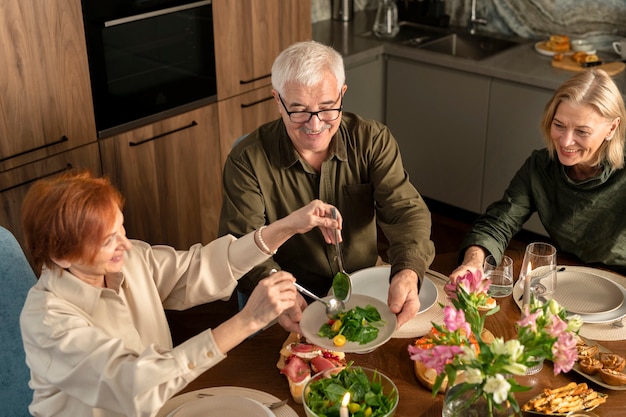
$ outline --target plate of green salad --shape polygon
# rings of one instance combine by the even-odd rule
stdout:
[[[360,294],[352,294],[351,299],[345,304],[346,309],[337,320],[332,320],[327,317],[325,311],[325,306],[319,302],[313,302],[304,310],[300,325],[303,334],[309,342],[330,350],[354,353],[364,353],[369,352],[387,342],[391,337],[397,325],[397,320],[395,315],[384,302],[373,297]]]

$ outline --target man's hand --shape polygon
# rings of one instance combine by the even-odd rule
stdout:
[[[419,311],[420,303],[418,292],[418,277],[415,271],[409,269],[405,269],[400,271],[392,278],[388,295],[388,303],[391,311],[397,315],[398,322],[397,327],[400,327],[409,320],[416,316]]]

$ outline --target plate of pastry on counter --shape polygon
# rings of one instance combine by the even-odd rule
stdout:
[[[557,54],[573,54],[574,52],[571,47],[570,38],[566,35],[555,34],[550,36],[548,40],[542,41],[535,43],[535,50],[539,53],[546,56],[553,56]]]

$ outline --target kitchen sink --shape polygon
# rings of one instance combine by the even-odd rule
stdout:
[[[474,35],[467,33],[453,33],[415,46],[421,49],[463,58],[475,60],[481,60],[518,45],[515,41],[483,35]]]
[[[401,21],[399,23],[400,31],[394,38],[377,38],[372,31],[368,31],[360,35],[360,36],[380,41],[409,46],[417,47],[423,44],[447,35],[449,32],[442,28],[427,26],[409,22]]]
[[[472,34],[459,28],[453,29],[428,26],[409,22],[399,21],[400,31],[396,36],[388,39],[378,38],[370,31],[361,34],[360,36],[394,44],[406,46],[472,60],[481,60],[518,45],[518,41],[486,34]]]

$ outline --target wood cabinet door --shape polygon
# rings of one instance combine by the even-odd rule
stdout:
[[[231,149],[235,141],[241,136],[251,132],[263,124],[280,117],[277,105],[271,93],[271,86],[266,86],[256,90],[218,102],[218,106],[220,125],[219,131],[222,154],[222,165]]]
[[[220,100],[270,84],[271,67],[275,58],[282,50],[295,41],[311,39],[312,33],[310,0],[213,0],[214,29],[218,99]]]
[[[23,166],[0,173],[0,200],[2,204],[0,211],[0,224],[12,232],[24,248],[24,242],[20,215],[22,202],[30,186],[36,181],[43,178],[54,176],[67,170],[84,168],[90,170],[96,175],[101,175],[100,155],[97,143],[94,142]]]
[[[1,88],[0,101],[0,170],[7,169],[97,140],[80,0],[0,0],[0,81]]]
[[[126,232],[129,238],[141,239],[152,244],[167,244],[179,249],[187,249],[190,245],[200,242],[208,243],[216,237],[221,203],[221,162],[217,126],[217,104],[208,106],[118,135],[100,141],[103,169],[104,173],[111,177],[126,199],[124,211]]]

